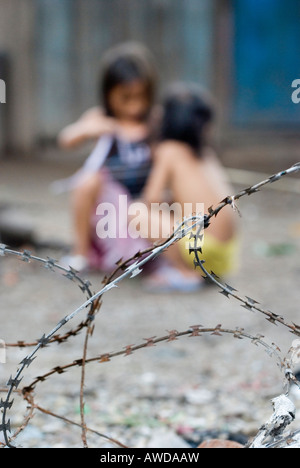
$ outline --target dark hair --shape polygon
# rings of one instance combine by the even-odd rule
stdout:
[[[176,84],[171,87],[164,100],[163,107],[163,116],[160,140],[176,140],[187,144],[200,156],[204,142],[203,129],[213,118],[214,112],[209,100],[201,88],[193,84]]]
[[[101,74],[99,82],[99,96],[100,100],[104,106],[107,115],[113,116],[109,103],[109,95],[112,89],[121,84],[129,83],[136,80],[141,80],[145,82],[150,104],[149,108],[154,101],[156,82],[156,73],[153,59],[149,50],[141,44],[133,42],[128,42],[117,46],[107,51],[102,60]]]

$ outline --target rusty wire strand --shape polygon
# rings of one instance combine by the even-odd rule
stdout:
[[[227,335],[231,335],[236,339],[247,339],[253,344],[257,346],[259,345],[264,348],[268,355],[276,360],[277,365],[281,370],[285,367],[285,363],[280,353],[280,349],[273,343],[271,345],[264,340],[262,335],[253,335],[248,333],[243,329],[238,328],[234,329],[229,329],[223,328],[221,324],[217,324],[215,327],[209,328],[202,327],[201,325],[193,325],[187,330],[180,332],[173,330],[169,331],[168,334],[160,337],[154,337],[143,339],[144,342],[137,345],[128,345],[115,352],[107,353],[103,353],[95,357],[86,360],[84,364],[88,364],[96,362],[101,363],[106,363],[117,357],[123,356],[126,357],[131,355],[137,351],[154,346],[161,343],[169,343],[187,336],[191,338],[196,337],[201,337],[205,334],[220,337]],[[31,408],[35,408],[51,416],[56,417],[72,425],[76,425],[86,432],[92,432],[117,444],[124,447],[122,443],[89,428],[81,422],[81,424],[75,423],[67,418],[57,415],[50,411],[43,409],[39,406],[33,403],[33,398],[32,396],[37,384],[43,382],[52,375],[64,373],[71,368],[83,365],[82,359],[78,359],[71,363],[52,369],[52,371],[42,376],[37,377],[30,385],[22,390],[24,397],[30,404]],[[10,439],[10,443],[15,439],[20,430]],[[26,425],[23,424],[22,431],[26,426],[32,417],[27,420]]]
[[[91,285],[90,281],[82,279],[78,274],[78,272],[70,267],[66,268],[57,263],[56,260],[49,257],[45,259],[32,254],[30,251],[26,250],[22,252],[16,251],[3,244],[0,244],[0,256],[7,256],[7,255],[16,257],[26,263],[35,262],[42,264],[46,269],[50,271],[63,273],[63,276],[73,282],[76,282],[83,293],[86,293],[88,297],[92,297]],[[98,303],[93,303],[87,315],[87,319],[81,322],[75,329],[71,330],[62,336],[58,335],[53,336],[49,341],[49,345],[53,342],[62,343],[67,340],[71,336],[75,336],[84,328],[88,326],[97,310]],[[27,342],[19,340],[17,343],[6,343],[6,347],[17,347],[21,348],[30,347],[38,346],[38,340],[33,342]]]
[[[230,329],[223,328],[221,323],[212,328],[205,328],[200,325],[196,325],[192,326],[187,330],[180,332],[173,330],[169,331],[168,334],[158,338],[154,337],[144,339],[144,343],[137,345],[130,345],[126,346],[121,350],[111,353],[103,353],[100,355],[86,360],[84,364],[89,364],[95,362],[102,363],[106,363],[117,357],[123,356],[126,357],[141,349],[152,347],[161,343],[169,343],[186,336],[191,337],[201,337],[205,334],[220,337],[227,335],[231,335],[236,339],[247,339],[254,345],[263,347],[269,356],[275,359],[280,370],[285,369],[285,374],[289,381],[297,381],[290,369],[287,377],[286,366],[286,361],[282,358],[280,349],[274,343],[270,344],[265,341],[263,336],[259,334],[255,336],[246,332],[242,328]],[[76,425],[86,432],[96,433],[98,435],[107,439],[120,446],[124,446],[122,443],[89,428],[85,425],[75,423],[67,418],[58,415],[37,405],[32,403],[32,395],[38,383],[42,383],[51,375],[64,373],[71,368],[82,365],[82,360],[77,360],[64,366],[54,368],[51,373],[38,377],[30,386],[23,389],[24,398],[30,403],[32,407],[72,425]],[[15,433],[13,438],[17,437]],[[26,423],[30,421],[31,417]]]
[[[42,413],[55,418],[61,420],[67,424],[72,425],[78,427],[82,429],[82,424],[80,424],[67,418],[57,414],[38,405],[31,399],[31,396],[27,395],[25,397],[26,401],[27,400],[30,405],[30,409],[34,410],[35,409],[36,409]],[[84,427],[86,432],[89,432],[94,434],[100,437],[101,438],[105,439],[117,446],[123,448],[130,448],[124,444],[116,439],[109,436],[105,434],[99,432],[94,429],[90,428],[85,425]]]
[[[200,225],[207,229],[212,219],[225,207],[229,205],[235,208],[235,201],[247,195],[251,195],[267,184],[273,183],[285,176],[296,173],[300,170],[300,162],[291,167],[253,186],[243,190],[234,196],[225,198],[216,208],[210,207],[207,215],[202,216],[198,215],[183,219],[183,221],[168,239],[160,245],[147,249],[147,257],[142,258],[140,253],[135,256],[136,262],[128,266],[128,261],[118,265],[117,271],[126,269],[112,281],[112,278],[104,282],[104,287],[94,295],[89,294],[89,285],[81,279],[73,269],[66,270],[51,259],[46,260],[31,255],[28,251],[17,252],[0,243],[0,256],[13,255],[20,257],[23,261],[28,262],[32,259],[42,263],[50,270],[63,270],[69,279],[79,281],[81,289],[88,292],[89,298],[70,314],[64,317],[48,334],[43,336],[35,345],[34,349],[22,361],[14,378],[10,377],[7,384],[8,388],[6,400],[1,400],[1,408],[3,409],[2,422],[0,429],[3,433],[7,447],[13,447],[7,434],[11,431],[10,422],[7,418],[7,413],[13,405],[13,401],[10,401],[13,391],[18,388],[22,379],[21,375],[28,366],[32,363],[40,349],[50,344],[54,339],[59,342],[56,333],[83,310],[91,306],[87,327],[100,305],[99,299],[107,292],[118,285],[124,278],[136,276],[142,272],[142,268],[145,264],[159,255],[171,245],[187,235],[192,234],[194,229]],[[272,323],[278,322],[289,328],[291,332],[299,336],[300,327],[296,323],[292,326],[286,323],[282,317],[257,307],[258,302],[250,298],[243,299],[234,294],[235,290],[228,285],[223,285],[214,274],[208,273],[197,255],[197,251],[195,246],[195,260],[207,277],[221,288],[224,295],[233,297],[242,302],[244,307],[249,310],[256,310],[268,316],[268,320]],[[146,344],[138,346],[139,349],[153,343],[167,340],[171,336],[155,340],[153,339]],[[108,354],[101,357],[100,362],[107,362],[114,354]],[[85,360],[85,353],[81,362],[77,361],[77,365],[84,365],[91,360]],[[134,348],[126,347],[127,356]],[[81,386],[83,389],[84,376],[82,376]],[[83,399],[81,399],[81,409],[83,406]],[[81,425],[84,429],[84,420]],[[216,334],[219,329],[214,329]],[[193,224],[188,225],[189,221]],[[68,339],[68,335],[64,341]]]
[[[168,334],[160,337],[145,338],[143,343],[136,345],[128,345],[117,351],[113,352],[104,352],[97,356],[85,360],[85,364],[89,364],[94,362],[103,363],[111,362],[111,359],[122,356],[126,357],[131,355],[135,352],[139,350],[151,347],[163,342],[167,343],[175,341],[184,336],[193,337],[200,337],[204,334],[210,334],[215,336],[230,335],[237,339],[249,339],[252,343],[256,345],[260,344],[267,351],[270,356],[274,356],[281,370],[284,366],[284,361],[280,353],[280,348],[273,343],[272,346],[263,340],[264,336],[259,334],[255,336],[248,333],[242,328],[230,329],[223,328],[221,324],[217,324],[216,326],[207,328],[200,325],[194,325],[184,331],[179,332],[175,330],[171,330]],[[46,379],[55,374],[61,374],[74,367],[78,366],[82,366],[82,359],[77,359],[71,363],[61,366],[56,367],[42,376],[38,376],[30,385],[23,389],[24,393],[30,393],[35,390],[37,384],[45,381]]]

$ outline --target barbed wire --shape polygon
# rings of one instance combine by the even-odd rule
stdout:
[[[95,358],[86,358],[89,337],[93,331],[95,316],[101,306],[102,297],[126,278],[133,278],[140,274],[147,263],[160,255],[174,243],[189,235],[192,241],[190,251],[195,257],[195,267],[201,268],[205,278],[211,281],[219,287],[223,295],[238,300],[246,310],[259,312],[267,316],[267,320],[272,324],[279,323],[288,328],[291,333],[300,336],[300,326],[296,324],[288,324],[283,317],[259,307],[259,302],[247,296],[243,298],[237,294],[237,290],[227,284],[223,284],[213,272],[208,272],[204,266],[204,261],[200,259],[201,249],[197,244],[202,231],[206,229],[223,208],[230,206],[237,211],[236,201],[247,195],[251,195],[259,191],[262,187],[275,182],[288,175],[294,174],[300,171],[300,162],[288,169],[280,172],[257,184],[244,190],[233,196],[228,196],[216,207],[210,207],[205,215],[194,215],[183,220],[168,239],[160,244],[150,247],[144,251],[136,253],[131,259],[124,261],[120,260],[115,271],[103,281],[104,286],[94,295],[90,289],[91,283],[81,279],[77,272],[72,268],[66,269],[50,258],[44,259],[33,255],[28,251],[18,252],[0,243],[0,256],[14,255],[27,263],[34,261],[41,263],[48,270],[61,272],[69,279],[77,283],[82,291],[87,294],[87,300],[72,312],[59,321],[53,329],[35,342],[31,343],[20,341],[6,345],[12,347],[33,347],[32,351],[22,360],[14,377],[10,377],[7,383],[7,391],[6,398],[0,400],[0,408],[2,412],[2,422],[0,426],[0,430],[3,434],[6,446],[12,449],[12,438],[7,435],[11,432],[11,422],[7,417],[13,406],[14,400],[11,400],[13,393],[18,390],[25,371],[32,363],[41,349],[55,342],[62,343],[68,340],[72,336],[76,336],[83,328],[87,328],[83,351],[83,357],[66,366],[58,366],[43,376],[37,377],[33,383],[22,390],[24,397],[29,396],[38,382],[42,382],[55,373],[62,374],[72,366],[82,366],[80,389],[80,408],[83,445],[87,447],[86,433],[88,429],[85,424],[84,417],[84,397],[85,365],[96,360],[100,362],[107,362],[116,356],[123,355],[128,356],[139,349],[152,346],[161,342],[171,342],[184,335],[201,336],[201,333],[211,333],[215,335],[233,334],[235,338],[250,338],[255,344],[260,343],[273,355],[279,352],[279,347],[270,347],[262,341],[262,336],[253,337],[240,329],[232,330],[222,328],[220,324],[213,328],[206,329],[199,325],[179,333],[173,330],[163,337],[159,338],[154,337],[146,339],[146,343],[136,346],[130,345],[116,353],[107,353]],[[57,332],[87,308],[90,308],[86,319],[73,330],[63,335],[58,335]],[[284,375],[289,375],[289,379],[297,381],[291,370]],[[285,361],[280,360],[282,367]]]
[[[117,357],[122,356],[127,357],[142,349],[152,347],[162,343],[170,343],[184,337],[194,338],[201,337],[207,334],[218,337],[222,337],[225,335],[232,335],[233,338],[241,340],[246,339],[256,346],[261,346],[271,358],[274,358],[280,370],[284,370],[284,376],[286,380],[286,396],[288,396],[291,383],[295,383],[299,388],[300,385],[285,359],[281,356],[281,351],[275,343],[270,344],[265,341],[263,334],[254,335],[247,333],[243,328],[229,329],[224,329],[220,323],[211,328],[206,328],[201,325],[193,325],[187,330],[180,332],[173,330],[167,332],[167,335],[160,337],[155,337],[145,338],[143,343],[136,345],[128,345],[117,351],[105,353],[89,359],[85,361],[86,365],[94,362],[101,363],[106,363]],[[23,424],[11,438],[10,443],[24,429],[33,417],[33,410],[36,409],[43,413],[61,420],[68,424],[79,427],[86,432],[91,432],[121,447],[127,447],[125,444],[113,438],[88,427],[84,423],[79,424],[65,417],[58,415],[35,404],[34,400],[33,393],[39,383],[44,383],[52,374],[62,374],[74,367],[83,365],[82,359],[78,359],[71,363],[54,368],[48,373],[35,379],[31,384],[20,392],[29,404],[29,408],[30,413],[24,420]],[[5,390],[0,388],[0,393]]]
[[[0,244],[0,257],[9,256],[17,257],[22,261],[26,263],[37,262],[44,266],[47,270],[62,274],[64,277],[78,285],[80,289],[88,298],[92,297],[91,284],[90,280],[85,280],[80,277],[77,271],[70,267],[66,268],[58,263],[52,258],[48,257],[45,259],[34,255],[28,250],[21,252],[11,249],[4,244]],[[90,308],[86,320],[82,321],[76,328],[71,330],[63,335],[56,335],[49,341],[49,345],[53,342],[62,343],[72,336],[76,336],[82,329],[88,326],[91,321],[93,316],[96,312],[98,304],[93,303]],[[20,340],[15,343],[6,343],[6,347],[16,347],[21,348],[37,346],[38,344],[38,340],[31,342],[27,342]]]
[[[248,311],[253,312],[258,312],[266,316],[266,320],[272,324],[276,325],[277,322],[284,326],[288,328],[291,333],[299,337],[300,335],[300,326],[294,323],[290,324],[285,321],[284,317],[258,306],[260,305],[258,301],[248,296],[243,297],[237,294],[238,290],[229,285],[222,283],[220,278],[213,272],[209,273],[204,266],[206,261],[199,259],[199,254],[201,247],[199,250],[197,239],[198,235],[196,234],[194,237],[194,243],[189,249],[194,252],[195,258],[195,267],[199,267],[202,271],[204,273],[203,278],[210,281],[221,289],[220,293],[227,298],[231,297],[242,303],[241,306]]]
[[[184,331],[170,330],[166,335],[159,337],[152,337],[143,339],[143,343],[136,345],[128,345],[117,351],[104,353],[85,360],[85,365],[90,364],[95,362],[100,364],[109,362],[114,358],[122,356],[127,357],[142,349],[150,348],[162,343],[170,343],[178,340],[184,337],[194,338],[201,337],[206,334],[218,337],[231,334],[233,338],[241,340],[246,339],[256,346],[261,346],[267,353],[270,357],[274,358],[278,366],[281,370],[285,368],[286,364],[277,345],[268,343],[264,340],[264,336],[259,334],[254,336],[248,333],[242,328],[230,329],[223,328],[221,324],[217,324],[214,328],[206,328],[201,325],[193,325]],[[58,366],[47,373],[36,378],[29,386],[25,387],[19,392],[29,404],[30,415],[25,418],[22,425],[10,439],[10,443],[14,440],[19,433],[24,429],[33,417],[32,409],[37,409],[42,412],[49,415],[60,419],[69,424],[78,426],[86,432],[92,432],[103,438],[109,440],[122,447],[127,447],[123,443],[89,428],[82,422],[78,424],[64,417],[56,415],[52,411],[46,410],[35,404],[33,394],[37,385],[43,383],[51,376],[55,374],[62,374],[75,367],[83,367],[83,359],[78,359],[70,363],[63,366]],[[288,377],[291,378],[291,372]]]

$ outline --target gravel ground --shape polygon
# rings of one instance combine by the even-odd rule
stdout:
[[[213,436],[238,437],[243,441],[255,434],[272,413],[270,400],[282,392],[283,376],[275,361],[261,348],[248,341],[208,334],[201,337],[184,337],[171,343],[164,343],[137,351],[131,355],[117,357],[106,363],[95,362],[86,366],[85,397],[86,424],[92,429],[115,438],[130,447],[187,447]],[[141,276],[125,282],[105,295],[101,312],[97,317],[93,336],[89,339],[88,356],[92,357],[123,349],[126,345],[142,343],[145,338],[165,335],[167,330],[183,331],[194,325],[213,327],[220,323],[225,328],[243,327],[249,334],[261,333],[267,342],[278,344],[284,357],[295,338],[285,327],[272,325],[260,314],[247,311],[232,299],[228,300],[213,287],[191,294],[153,295],[145,293]],[[226,280],[242,294],[255,298],[267,309],[284,316],[288,322],[299,323],[300,235],[299,195],[268,189],[238,202],[241,213],[241,259],[239,273]],[[35,263],[26,264],[11,257],[2,257],[0,261],[0,338],[8,343],[20,340],[33,341],[50,331],[61,319],[79,306],[86,299],[77,285]],[[18,215],[31,223],[39,240],[70,244],[72,230],[67,195],[56,197],[47,190],[51,181],[69,174],[71,167],[44,163],[32,165],[26,163],[4,162],[0,174],[0,202],[9,204]],[[80,370],[78,366],[63,374],[55,375],[35,388],[35,403],[79,423]],[[82,447],[80,429],[37,411],[33,419],[16,441],[17,445],[25,447]],[[33,379],[52,368],[81,358],[85,333],[81,334],[60,345],[54,344],[40,351],[37,358],[25,374],[20,387],[30,384]],[[0,388],[4,386],[27,353],[24,349],[8,348],[6,364],[0,364]],[[17,394],[10,415],[13,430],[21,424],[27,406]],[[111,443],[95,434],[88,434],[89,447],[110,447]],[[39,256],[60,258],[64,249],[41,248],[36,252]],[[91,281],[93,291],[100,289],[103,273],[91,273],[86,277]],[[293,427],[300,428],[300,395],[293,389],[292,398],[298,410],[298,415]],[[84,314],[74,320],[74,326],[84,318]]]

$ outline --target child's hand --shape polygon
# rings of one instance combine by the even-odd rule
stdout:
[[[114,119],[106,116],[102,112],[100,108],[92,108],[84,113],[79,120],[63,129],[58,136],[58,144],[63,148],[73,148],[91,139],[96,139],[105,134],[110,133],[116,133],[116,124]]]

